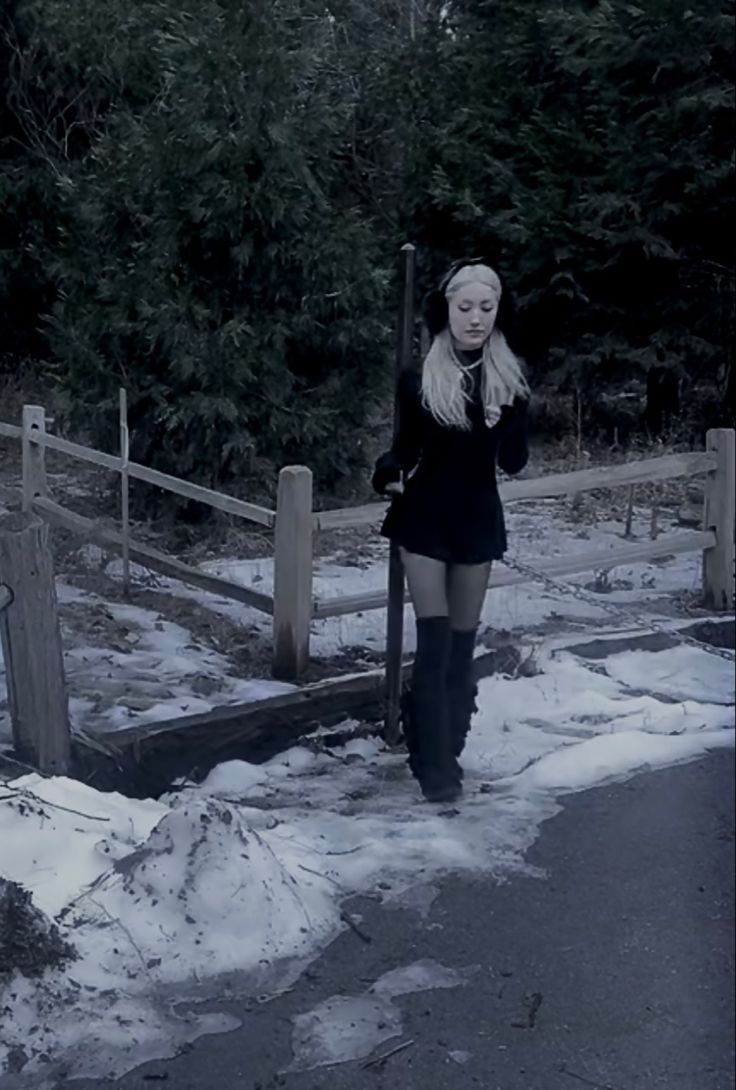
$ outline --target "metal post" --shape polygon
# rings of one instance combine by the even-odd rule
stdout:
[[[386,708],[384,726],[386,741],[392,745],[398,741],[402,662],[404,598],[404,572],[398,546],[391,541],[389,558],[386,657]],[[397,336],[395,373],[397,382],[402,370],[411,365],[414,309],[414,290],[415,246],[406,243],[401,250],[400,280],[401,289]],[[398,399],[394,404],[394,436],[399,426]]]

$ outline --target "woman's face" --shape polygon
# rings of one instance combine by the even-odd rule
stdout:
[[[453,339],[458,347],[466,350],[481,347],[494,328],[498,307],[499,297],[497,292],[491,287],[482,283],[474,282],[461,287],[448,299],[449,324]]]

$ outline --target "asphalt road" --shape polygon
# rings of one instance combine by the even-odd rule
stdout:
[[[734,1074],[734,752],[723,750],[692,764],[640,775],[627,782],[566,797],[563,812],[547,823],[527,859],[546,871],[546,879],[518,878],[500,886],[490,879],[446,879],[426,919],[413,910],[390,910],[368,899],[353,903],[370,943],[351,931],[343,932],[290,993],[268,1004],[233,1004],[222,1007],[244,1020],[241,1030],[197,1040],[182,1056],[145,1065],[120,1080],[64,1083],[75,1090],[276,1090],[478,1090],[733,1090]],[[388,970],[428,957],[448,967],[480,966],[464,987],[415,993],[395,1000],[403,1015],[403,1036],[378,1047],[379,1056],[410,1040],[409,1046],[369,1068],[360,1060],[309,1072],[277,1074],[290,1064],[291,1017],[336,994],[356,994]]]

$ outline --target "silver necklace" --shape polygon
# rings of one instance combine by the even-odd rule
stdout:
[[[478,357],[480,358],[474,362],[470,364],[465,364],[458,360],[458,364],[460,368],[464,373],[468,373],[478,367],[483,361],[482,357]]]

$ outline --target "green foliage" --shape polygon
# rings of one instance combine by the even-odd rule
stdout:
[[[417,166],[413,217],[424,240],[446,260],[450,253],[491,251],[519,288],[530,354],[542,372],[554,370],[556,379],[584,386],[589,391],[664,361],[691,377],[714,374],[725,364],[733,302],[733,269],[727,225],[733,218],[733,6],[710,2],[690,6],[685,0],[647,0],[646,4],[562,1],[522,5],[496,0],[449,5],[449,33],[427,43],[453,92],[435,105]],[[429,210],[419,180],[431,177]]]
[[[693,381],[725,384],[732,328],[734,280],[728,226],[733,216],[733,4],[716,2],[592,0],[428,0],[412,6],[393,0],[252,0],[139,0],[12,0],[0,45],[0,72],[8,92],[0,119],[0,314],[10,334],[5,351],[49,358],[70,413],[104,447],[114,441],[118,385],[128,388],[135,457],[208,482],[255,475],[272,484],[274,467],[296,460],[310,464],[324,486],[344,480],[361,465],[359,435],[373,400],[390,389],[395,257],[407,238],[419,244],[419,290],[452,259],[487,252],[518,292],[525,350],[537,377],[593,396],[664,362]]]
[[[309,463],[327,483],[354,469],[360,455],[353,433],[362,424],[365,399],[381,385],[386,336],[381,310],[386,278],[374,235],[353,200],[346,198],[339,155],[353,108],[326,19],[307,3],[296,5],[240,5],[150,3],[131,9],[108,0],[84,6],[69,0],[54,4],[54,25],[35,26],[30,36],[47,87],[73,87],[83,80],[83,99],[68,102],[68,113],[86,118],[86,140],[53,164],[60,201],[57,241],[49,257],[58,295],[48,318],[49,338],[71,417],[88,425],[99,440],[113,435],[118,385],[128,387],[136,455],[188,475],[218,479],[297,460]],[[44,4],[39,0],[27,12],[38,20]],[[110,41],[127,45],[111,54]]]

